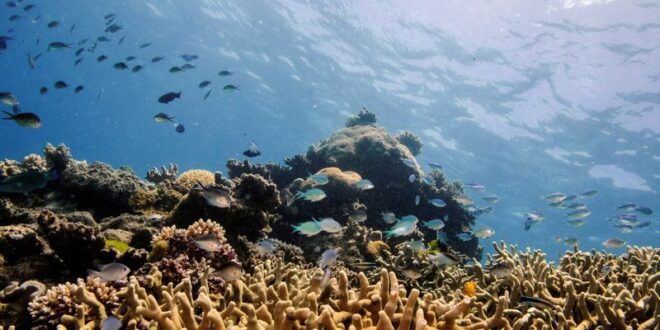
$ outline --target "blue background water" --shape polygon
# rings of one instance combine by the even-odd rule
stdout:
[[[254,140],[264,153],[260,161],[277,161],[302,151],[344,125],[345,118],[365,105],[377,113],[379,123],[394,133],[408,129],[421,137],[425,144],[420,161],[442,162],[449,178],[481,183],[501,198],[492,214],[480,216],[478,223],[495,228],[495,238],[543,249],[553,258],[568,247],[555,242],[554,235],[578,237],[582,249],[599,248],[602,241],[615,236],[631,244],[658,246],[657,215],[642,218],[654,222],[651,226],[629,234],[617,233],[607,221],[616,205],[631,201],[659,210],[660,151],[660,3],[656,1],[446,1],[371,2],[367,1],[94,1],[58,0],[24,2],[38,5],[27,15],[19,8],[0,7],[0,35],[12,36],[7,51],[0,51],[0,91],[12,91],[19,97],[23,110],[39,113],[44,127],[36,130],[25,129],[7,121],[0,122],[0,157],[19,159],[28,153],[40,152],[46,142],[68,144],[76,158],[131,166],[141,176],[151,167],[175,161],[182,168],[223,169],[227,157],[237,157]],[[25,52],[41,53],[51,41],[75,42],[104,35],[104,15],[115,12],[122,31],[107,35],[112,41],[99,44],[95,54],[83,52],[84,61],[74,68],[75,49],[43,53],[35,70],[28,69]],[[576,229],[563,223],[564,210],[550,209],[539,196],[553,192],[576,193],[597,188],[598,196],[583,200],[593,212],[585,226]],[[188,129],[178,135],[170,124],[155,124],[151,118],[160,111],[173,115]],[[171,75],[169,67],[183,64],[179,54],[199,54],[194,70]],[[521,214],[535,209],[548,218],[525,233]],[[143,72],[117,71],[111,65],[130,55],[138,57],[132,64],[145,65]],[[183,97],[166,106],[155,101],[162,93],[182,90]],[[196,86],[203,80],[212,80],[213,92],[207,101],[202,100],[205,91]],[[241,86],[241,90],[230,94],[220,89],[226,82]],[[73,85],[62,92],[51,87],[57,79]],[[235,72],[231,77],[218,77],[217,72],[226,69]],[[84,92],[74,95],[72,88],[79,84],[86,86]],[[154,65],[148,61],[155,56],[165,56],[165,60]],[[45,26],[53,19],[62,23],[53,30]],[[25,17],[15,22],[7,20],[15,12]],[[111,59],[99,64],[95,58],[103,53]],[[40,86],[49,86],[49,94],[39,95]],[[145,42],[154,42],[149,48],[138,48]]]

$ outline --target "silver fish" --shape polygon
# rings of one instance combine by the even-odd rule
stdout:
[[[232,282],[240,278],[244,272],[241,264],[235,261],[229,261],[221,266],[216,270],[219,275],[227,282]]]
[[[131,270],[126,266],[120,263],[112,263],[108,264],[99,266],[99,270],[87,270],[90,277],[94,277],[99,278],[104,282],[113,282],[123,280],[125,280],[127,276]]]

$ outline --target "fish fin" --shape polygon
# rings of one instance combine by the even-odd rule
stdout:
[[[90,277],[93,277],[100,278],[100,273],[98,271],[90,269],[87,269],[87,272]]]
[[[9,112],[3,110],[2,112],[6,114],[6,115],[10,117],[3,118],[3,120],[14,120],[14,117],[15,115]]]
[[[300,231],[300,226],[292,225],[291,226],[293,229],[293,233],[301,232]]]
[[[183,92],[179,92],[175,94],[177,98],[180,98],[182,93]]]

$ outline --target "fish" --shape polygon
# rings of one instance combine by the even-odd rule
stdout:
[[[434,169],[441,170],[443,169],[442,165],[438,163],[429,162],[425,163],[431,168]]]
[[[619,248],[625,245],[625,243],[624,241],[619,239],[612,238],[605,240],[602,244],[602,246],[606,248]]]
[[[571,209],[576,210],[586,209],[588,207],[584,204],[580,203],[574,203],[566,206],[567,209]]]
[[[69,85],[65,82],[61,80],[54,82],[54,87],[57,89],[64,89],[69,87]]]
[[[73,33],[74,29],[75,31],[76,25],[77,24],[74,24],[70,27],[69,32],[72,33]]]
[[[483,227],[472,231],[472,235],[481,239],[486,239],[491,237],[495,235],[495,231],[491,228],[487,227]]]
[[[195,66],[188,63],[185,64],[180,67],[182,69],[180,70],[185,70],[194,69],[195,67]]]
[[[401,271],[401,274],[405,277],[414,281],[422,277],[422,274],[418,271],[414,269],[410,268],[409,269],[405,269]]]
[[[97,41],[100,42],[107,42],[111,41],[110,39],[105,36],[101,36],[97,38]]]
[[[462,241],[469,241],[473,239],[473,236],[471,234],[467,233],[463,232],[465,233],[460,233],[455,236],[457,238]]]
[[[433,253],[428,255],[428,258],[430,262],[437,266],[449,266],[458,264],[459,261],[457,257],[451,254],[442,252],[436,252],[438,253]]]
[[[151,58],[151,63],[157,63],[163,60],[164,58],[165,57],[158,56]]]
[[[8,40],[4,37],[0,36],[0,50],[6,50],[7,48],[7,44],[6,40]]]
[[[48,88],[44,86],[42,86],[39,91],[40,94],[42,95],[47,93],[48,92]]]
[[[575,194],[570,194],[572,195],[567,195],[563,202],[566,202],[571,201],[577,198],[579,196]]]
[[[498,202],[499,201],[499,197],[495,195],[489,195],[487,196],[482,196],[482,199],[487,202],[494,204]]]
[[[413,251],[416,252],[422,252],[426,251],[426,247],[424,241],[422,240],[412,240],[407,243],[407,247]]]
[[[9,92],[0,92],[0,102],[13,107],[14,106],[19,105],[19,102],[17,98],[13,93]]]
[[[465,183],[465,187],[467,187],[467,188],[479,191],[485,191],[486,189],[486,187],[480,184],[474,183]]]
[[[13,15],[9,17],[9,21],[13,22],[18,20],[22,18],[22,16],[16,14],[14,15]]]
[[[139,65],[137,65],[133,67],[131,71],[134,73],[136,73],[142,70],[143,68],[143,66]]]
[[[415,174],[411,174],[408,179],[409,183],[414,183],[412,182],[416,181],[417,178]]]
[[[654,211],[651,208],[647,207],[635,207],[635,211],[643,215],[644,215],[648,216],[653,215]]]
[[[413,169],[417,167],[417,162],[413,159],[402,157],[400,159],[404,164],[406,166]]]
[[[255,246],[256,250],[259,255],[270,255],[274,254],[274,253],[277,248],[277,244],[275,241],[265,238],[267,239],[260,239]]]
[[[591,211],[587,209],[580,209],[573,212],[571,212],[565,215],[566,218],[573,220],[582,219],[588,217],[590,214],[591,216]]]
[[[446,206],[447,205],[445,201],[439,198],[435,198],[437,199],[432,199],[428,201],[431,204],[436,207],[437,207],[441,208]]]
[[[293,233],[300,233],[300,234],[305,236],[310,237],[314,236],[318,234],[322,231],[322,229],[320,225],[317,220],[311,220],[313,221],[309,221],[301,223],[297,225],[290,225],[293,229]]]
[[[97,41],[93,41],[95,42],[88,48],[88,52],[95,53],[95,51],[98,45],[98,42]]]
[[[106,27],[105,32],[108,33],[115,33],[122,29],[123,27],[115,23],[112,24]]]
[[[231,76],[232,74],[233,73],[227,70],[223,70],[218,73],[219,76]]]
[[[414,201],[415,206],[418,206],[420,202],[421,198],[419,195],[416,195]]]
[[[616,210],[622,210],[620,211],[630,212],[635,210],[637,206],[635,203],[627,203],[616,207]]]
[[[122,322],[117,317],[113,316],[110,316],[103,320],[100,326],[100,330],[117,330],[121,329],[122,325]]]
[[[351,212],[347,212],[349,222],[350,221],[354,221],[360,223],[361,223],[367,220],[368,216],[365,210],[356,210]]]
[[[84,59],[85,58],[79,58],[74,62],[74,66],[78,66]]]
[[[446,244],[448,243],[449,239],[449,238],[446,232],[440,231],[436,231],[436,240],[441,243]]]
[[[230,208],[231,204],[231,197],[229,193],[221,189],[213,187],[209,187],[205,186],[199,181],[197,183],[192,189],[198,191],[200,191],[202,196],[205,200],[208,205],[219,208]]]
[[[62,42],[56,41],[55,42],[51,42],[48,46],[47,50],[49,51],[56,50],[60,50],[70,48],[72,47],[68,44]]]
[[[103,282],[112,282],[121,281],[125,280],[127,276],[130,272],[130,268],[123,264],[115,262],[108,264],[99,266],[99,270],[87,270],[89,276],[93,278],[99,278]]]
[[[527,305],[539,309],[554,309],[555,307],[553,304],[548,301],[544,299],[528,296],[524,296],[524,295],[519,298],[519,303],[523,305]]]
[[[420,221],[419,220],[416,216],[412,215],[407,215],[398,220],[398,222],[403,223],[412,223],[416,224]]]
[[[27,194],[37,189],[40,189],[45,187],[48,181],[56,180],[58,177],[57,171],[52,170],[51,171],[45,172],[32,171],[24,172],[7,177],[0,181],[0,192],[7,193],[18,193]]]
[[[201,82],[200,82],[198,86],[200,88],[204,88],[208,87],[211,83],[211,81],[206,80]]]
[[[531,225],[542,221],[545,219],[544,215],[538,212],[530,212],[525,214],[525,218],[524,229],[528,231],[531,227]]]
[[[123,36],[119,39],[118,44],[119,45],[121,45],[125,39],[126,37],[127,36]]]
[[[118,62],[113,65],[113,68],[119,70],[124,70],[128,69],[128,65],[126,63],[122,62]]]
[[[485,267],[488,272],[496,277],[509,277],[513,272],[513,267],[508,263],[504,262],[501,262],[494,264],[489,267]]]
[[[386,213],[381,213],[382,218],[385,223],[390,224],[396,222],[396,217],[394,213],[390,212],[384,212]]]
[[[171,122],[175,123],[176,122],[172,119],[176,118],[174,116],[170,116],[162,112],[157,114],[154,117],[154,121],[158,123],[162,123]]]
[[[102,62],[106,60],[107,60],[108,57],[105,55],[101,55],[97,57],[97,62]]]
[[[237,91],[235,90],[240,90],[239,86],[237,86],[230,84],[228,84],[223,87],[224,92],[225,91],[228,92]]]
[[[342,230],[342,226],[337,221],[332,218],[321,218],[318,222],[319,225],[322,230],[328,233],[337,233],[341,231]]]
[[[435,219],[427,222],[422,221],[424,227],[425,227],[432,230],[440,230],[444,228],[445,226],[445,224],[443,220],[441,219]]]
[[[110,20],[115,18],[116,17],[116,13],[109,13],[111,14],[106,14],[104,17],[105,20]]]
[[[242,153],[245,156],[251,158],[256,157],[261,155],[261,152],[257,146],[254,142],[251,142],[249,148]]]
[[[576,246],[578,243],[578,239],[574,237],[567,237],[563,239],[563,243],[569,246]]]
[[[31,4],[26,5],[23,9],[25,11],[29,11],[33,9],[34,7],[35,9],[35,5]]]
[[[231,282],[238,280],[242,276],[244,272],[243,268],[241,264],[235,261],[229,261],[220,266],[216,271],[224,281]]]
[[[561,193],[552,193],[542,197],[542,198],[551,203],[555,203],[564,201],[565,200],[567,196],[565,194]]]
[[[205,94],[203,98],[204,101],[206,101],[210,95],[212,91],[212,89],[209,89]]]
[[[178,123],[177,123],[175,127],[175,131],[178,133],[182,133],[185,132],[185,128],[182,124]]]
[[[564,222],[572,226],[576,227],[580,227],[584,225],[585,224],[585,220],[583,219],[568,219],[570,220],[565,220]]]
[[[137,58],[134,56],[127,56],[125,59],[126,62],[129,62],[134,60]]]
[[[198,55],[182,54],[181,57],[184,61],[189,62],[193,61],[199,58],[199,56]]]
[[[377,266],[376,263],[372,262],[357,262],[355,263],[351,263],[350,266],[359,270],[366,270],[374,268]]]
[[[152,46],[152,42],[147,42],[149,43],[144,43],[139,46],[142,49],[149,47],[151,44]]]
[[[13,114],[5,111],[1,111],[9,117],[1,118],[4,120],[11,120],[15,122],[20,126],[28,128],[37,128],[41,127],[41,120],[39,116],[33,113],[29,112],[25,112]]]
[[[473,281],[469,281],[465,282],[462,292],[467,296],[470,297],[475,297],[477,292],[477,287],[475,282]]]
[[[320,259],[318,260],[318,264],[321,269],[325,269],[331,266],[336,262],[339,255],[340,248],[329,248],[331,249],[326,249],[322,254]]]
[[[17,7],[17,4],[16,3],[12,1],[9,1],[6,3],[7,7],[13,8]]]
[[[36,62],[38,58],[39,58],[41,54],[39,54],[35,57],[32,57],[30,52],[27,52],[26,55],[28,63],[28,67],[31,69],[35,69],[36,67]]]
[[[60,25],[59,21],[52,21],[47,24],[48,29],[49,28],[54,28]]]
[[[171,73],[175,73],[183,71],[182,70],[181,68],[177,66],[174,66],[169,69],[170,74]]]
[[[581,196],[586,197],[590,197],[594,196],[599,193],[598,192],[597,190],[588,190],[581,193]]]
[[[386,238],[395,237],[400,237],[409,235],[413,233],[417,229],[416,222],[400,222],[391,227],[391,229],[384,232]]]
[[[75,93],[80,93],[84,88],[84,86],[80,85],[78,85],[74,90]]]
[[[318,173],[313,175],[310,174],[307,178],[307,180],[313,181],[314,185],[320,186],[325,185],[329,182],[329,179],[327,175]]]
[[[355,184],[356,188],[357,188],[362,191],[367,190],[373,189],[375,187],[373,183],[370,180],[366,179],[362,179]]]
[[[209,235],[207,236],[201,236],[196,238],[194,242],[196,246],[200,249],[211,253],[220,250],[222,247],[222,243],[213,235]]]
[[[181,97],[181,92],[169,92],[164,94],[158,98],[158,102],[165,104],[168,104],[174,100]]]

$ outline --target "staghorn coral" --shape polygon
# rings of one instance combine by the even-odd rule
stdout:
[[[410,152],[415,156],[420,155],[423,145],[419,137],[416,135],[408,131],[404,131],[396,135],[396,139],[402,144],[407,147]]]
[[[177,177],[179,167],[176,164],[170,163],[168,167],[164,165],[159,169],[155,167],[148,171],[145,177],[146,180],[155,184],[168,180],[171,181],[175,180]]]
[[[360,125],[366,125],[375,124],[377,120],[376,115],[372,112],[371,112],[364,106],[358,114],[351,116],[346,120],[345,127],[352,127]]]

